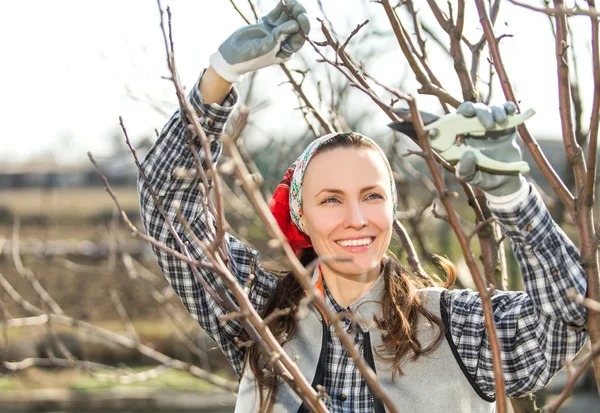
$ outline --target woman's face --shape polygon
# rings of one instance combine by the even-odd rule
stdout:
[[[373,271],[379,274],[380,262],[390,243],[393,221],[393,202],[391,197],[390,178],[386,165],[377,151],[369,149],[339,148],[316,155],[311,159],[304,176],[302,190],[302,224],[318,256],[351,258],[353,262],[330,262],[325,264],[338,275],[355,276]]]

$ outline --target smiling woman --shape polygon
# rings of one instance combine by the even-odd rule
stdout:
[[[274,194],[271,209],[279,223],[291,220],[293,225],[280,224],[305,266],[318,257],[333,257],[337,259],[323,261],[315,271],[313,282],[336,312],[360,313],[370,299],[376,298],[379,302],[375,308],[373,320],[382,331],[372,339],[369,334],[356,335],[355,344],[364,350],[378,347],[378,354],[390,364],[392,377],[402,370],[400,364],[407,357],[414,360],[434,349],[443,335],[441,318],[425,306],[417,289],[424,286],[410,277],[408,272],[386,254],[390,243],[396,208],[396,190],[391,169],[383,151],[374,141],[357,133],[331,133],[312,142],[288,171]],[[323,376],[316,375],[313,383],[321,385],[333,394],[343,395],[357,408],[378,407],[377,411],[383,411],[379,399],[371,399],[364,381],[335,334],[331,325],[324,318],[311,328],[305,320],[298,321],[293,316],[280,318],[271,328],[276,337],[294,337],[299,328],[309,331],[322,325],[324,340],[317,363],[317,371],[323,371]],[[298,308],[305,293],[290,272],[275,288],[265,306],[264,317],[279,308]],[[276,401],[276,381],[265,376],[259,352],[253,347],[248,350],[248,363],[261,388],[260,402],[266,412]],[[418,339],[419,323],[425,320],[428,325],[437,325],[436,334],[426,340]],[[448,271],[448,287],[454,282],[454,270],[450,263],[438,256],[441,267]],[[345,316],[344,321],[347,330],[359,320]],[[292,234],[299,230],[305,234],[300,243]],[[371,354],[364,353],[374,369],[375,364]],[[355,383],[352,393],[345,389],[350,382]],[[262,388],[266,389],[267,396],[263,398]]]
[[[316,305],[301,306],[305,291],[291,274],[279,279],[261,266],[259,254],[231,235],[225,234],[227,260],[238,283],[248,287],[248,297],[255,310],[265,318],[286,307],[291,312],[270,318],[270,329],[307,380],[323,395],[323,403],[333,412],[386,412],[381,400],[374,395],[338,335],[349,334],[366,361],[375,372],[382,388],[399,411],[415,413],[446,412],[494,412],[495,388],[490,339],[485,327],[480,295],[469,290],[449,290],[455,269],[442,261],[449,279],[445,288],[425,286],[387,254],[395,215],[396,187],[383,150],[370,139],[356,133],[333,133],[313,141],[287,172],[274,194],[270,209],[302,264],[307,266],[316,259],[330,258],[315,267],[311,282],[342,321],[343,332],[337,331]],[[582,327],[586,321],[586,309],[567,297],[570,289],[584,295],[586,283],[578,251],[551,218],[536,189],[519,174],[480,170],[474,151],[465,151],[456,169],[459,178],[485,191],[490,208],[512,245],[523,276],[524,292],[495,292],[491,298],[497,328],[507,395],[515,398],[540,389],[583,345],[587,336]],[[257,23],[236,31],[221,45],[188,97],[207,136],[211,136],[209,153],[200,152],[201,159],[219,160],[222,144],[219,138],[239,96],[233,84],[248,72],[286,61],[301,48],[310,27],[304,7],[294,0],[287,0]],[[231,316],[202,286],[187,264],[156,248],[155,253],[164,273],[190,313],[218,344],[241,379],[235,412],[303,412],[307,409],[293,389],[268,370],[268,362],[255,346],[239,346],[248,339],[240,320]],[[178,222],[174,226],[180,237],[188,241],[190,254],[197,260],[208,261],[207,253],[194,239],[211,239],[211,229],[217,228],[216,219],[205,207],[208,196],[196,178],[180,178],[176,171],[197,168],[189,146],[185,117],[175,112],[141,166],[170,218],[181,212],[194,233],[191,237]],[[499,151],[517,137],[514,129],[501,129],[516,112],[515,104],[492,107],[465,101],[456,112],[442,119],[448,123],[480,122],[482,130],[495,129],[494,136],[472,140],[493,159],[508,163],[521,161],[520,151]],[[173,249],[180,248],[143,179],[139,185],[143,223],[149,235]],[[198,268],[203,281],[214,291],[222,285],[219,275],[206,268]]]
[[[379,274],[378,266],[390,243],[395,212],[395,191],[390,183],[392,178],[387,160],[371,140],[356,134],[341,134],[325,140],[316,150],[302,180],[302,204],[301,227],[310,238],[314,249],[318,256],[350,258],[346,261],[329,261],[322,266],[323,276],[331,288],[336,288],[338,277],[355,285],[360,285],[359,289],[345,288],[336,292],[342,306],[347,306],[361,296],[375,282]]]

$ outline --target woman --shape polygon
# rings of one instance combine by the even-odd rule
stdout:
[[[484,327],[482,306],[478,294],[468,290],[424,289],[385,253],[389,245],[395,211],[395,188],[388,162],[379,147],[367,137],[352,133],[327,135],[312,143],[288,172],[275,193],[271,209],[305,266],[317,256],[333,256],[352,259],[325,263],[317,268],[312,280],[335,311],[350,313],[342,322],[371,366],[376,370],[379,381],[401,411],[420,412],[493,412],[495,395],[490,344]],[[542,388],[567,360],[571,359],[585,342],[586,310],[566,297],[570,287],[583,294],[587,286],[577,250],[550,217],[536,190],[520,176],[487,174],[477,169],[475,156],[468,152],[457,167],[459,177],[482,188],[488,195],[490,207],[511,242],[521,268],[526,292],[497,292],[492,296],[508,396],[518,397]],[[245,73],[289,59],[302,45],[310,27],[303,7],[295,1],[287,1],[288,13],[279,5],[258,23],[238,30],[221,45],[189,96],[207,135],[214,135],[209,156],[216,162],[222,152],[219,137],[238,96],[232,85]],[[188,265],[159,250],[154,250],[163,272],[190,313],[216,341],[241,379],[236,411],[306,411],[292,389],[265,374],[258,350],[238,348],[235,341],[246,334],[237,320],[219,323],[225,311],[199,286]],[[323,401],[332,412],[385,412],[383,404],[372,394],[325,318],[313,307],[297,319],[293,316],[280,318],[270,326],[291,356],[296,356],[301,370],[313,386],[322,385],[329,396]],[[204,212],[196,179],[178,179],[175,169],[196,167],[188,148],[185,125],[177,112],[169,121],[141,166],[179,233],[196,259],[205,257],[175,218],[174,202],[178,203],[196,236],[203,239],[215,225],[215,218]],[[280,280],[262,268],[257,253],[227,233],[226,239],[232,271],[242,285],[252,273],[255,277],[249,288],[249,297],[257,311],[266,316],[276,308],[297,306],[304,293],[291,274]],[[171,247],[178,249],[144,182],[139,183],[143,222],[148,234]],[[476,116],[489,129],[514,112],[514,104],[494,109],[466,102],[457,111],[465,116]],[[203,268],[200,273],[212,287],[221,284],[218,276]],[[513,128],[499,140],[513,139],[516,133]]]

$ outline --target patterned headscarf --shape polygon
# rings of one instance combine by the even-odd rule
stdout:
[[[310,239],[305,233],[300,220],[302,208],[302,190],[303,178],[310,160],[322,145],[332,138],[341,133],[332,133],[323,136],[311,142],[301,155],[287,171],[274,193],[270,204],[270,208],[279,225],[295,252],[302,248],[307,248],[312,246]],[[380,154],[382,159],[386,166],[389,173],[389,179],[393,204],[393,217],[396,213],[397,201],[397,193],[392,171],[386,156],[381,147],[368,137],[352,132],[355,135],[357,135],[373,144]]]

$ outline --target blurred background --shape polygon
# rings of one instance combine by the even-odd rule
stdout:
[[[92,151],[129,218],[139,227],[139,212],[136,188],[137,169],[118,123],[121,115],[141,159],[178,105],[168,71],[155,1],[1,1],[0,34],[3,58],[0,68],[0,113],[3,120],[0,141],[0,259],[2,320],[32,316],[19,301],[19,296],[44,311],[60,309],[66,316],[130,339],[131,348],[98,338],[93,329],[47,324],[13,328],[0,323],[0,411],[120,411],[153,410],[231,411],[235,399],[230,392],[179,370],[156,370],[146,378],[134,375],[156,367],[156,361],[140,352],[137,342],[173,358],[201,367],[235,383],[236,379],[220,352],[194,323],[163,278],[148,246],[131,236],[86,154]],[[438,271],[428,260],[433,252],[451,258],[459,269],[459,287],[473,288],[457,242],[444,221],[435,218],[431,208],[436,202],[420,157],[403,155],[418,148],[407,138],[390,132],[387,118],[365,95],[351,87],[343,76],[325,65],[316,63],[317,55],[308,45],[287,65],[309,98],[343,129],[360,131],[381,143],[394,165],[401,201],[399,218],[406,225],[428,271]],[[553,28],[548,17],[502,1],[496,27],[505,64],[522,107],[535,109],[538,114],[527,123],[551,163],[565,181],[573,184],[560,135]],[[251,112],[241,143],[264,178],[263,192],[267,199],[286,169],[316,133],[283,71],[274,66],[247,77],[238,86],[242,102]],[[329,0],[304,0],[312,22],[311,38],[322,40],[317,18],[325,18],[341,40],[367,18],[371,21],[352,41],[347,50],[379,81],[417,96],[419,86],[399,49],[381,5],[367,0]],[[221,41],[244,23],[234,6],[252,20],[253,13],[248,1],[198,0],[193,2],[173,0],[162,4],[171,7],[176,59],[182,82],[189,90]],[[580,90],[577,129],[585,147],[593,86],[590,59],[589,20],[571,18],[572,82]],[[270,259],[278,260],[268,246],[265,231],[234,181],[226,179],[226,215],[234,231]],[[443,33],[425,3],[416,2],[428,38],[429,60],[444,87],[455,96],[462,96]],[[592,377],[589,373],[576,388],[562,412],[600,411]],[[537,184],[555,218],[576,243],[576,229],[535,166],[527,178]],[[503,103],[503,96],[492,71],[481,83],[482,94],[490,103]],[[465,36],[476,40],[482,35],[474,5],[468,1]],[[519,274],[507,244],[509,289],[521,289]],[[567,376],[563,374],[538,396],[542,405],[562,389]],[[419,108],[439,115],[443,113],[436,98],[419,95]],[[455,201],[469,232],[476,226],[463,199]],[[259,15],[274,7],[276,0],[255,0]],[[58,368],[51,360],[71,354],[72,364]],[[396,240],[391,248],[401,259],[405,258]],[[128,376],[131,383],[118,382],[115,375]],[[451,189],[458,188],[452,177],[447,178]],[[528,3],[542,7],[545,2],[533,0]],[[373,88],[388,100],[385,90]],[[481,63],[487,71],[485,51]]]

